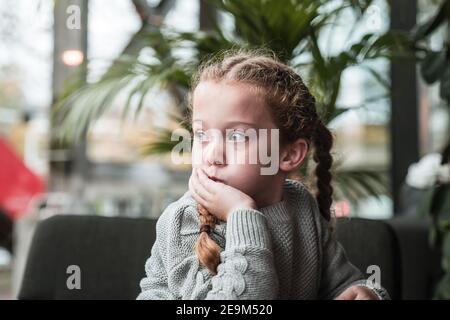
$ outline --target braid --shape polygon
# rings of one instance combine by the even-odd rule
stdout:
[[[331,215],[331,210],[333,189],[331,185],[332,175],[330,171],[333,161],[333,159],[330,153],[333,142],[333,138],[331,133],[323,123],[319,120],[317,124],[315,132],[312,137],[315,148],[313,158],[317,164],[315,172],[317,179],[317,193],[316,197],[321,214],[328,221],[330,221]]]
[[[220,248],[214,240],[210,236],[210,231],[215,227],[216,223],[216,218],[211,214],[202,206],[198,203],[197,210],[198,208],[199,217],[201,224],[200,231],[200,235],[196,243],[195,250],[200,263],[209,269],[211,273],[215,275],[217,272],[217,267],[220,262]]]

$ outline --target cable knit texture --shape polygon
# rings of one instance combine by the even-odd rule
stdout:
[[[145,266],[146,276],[140,284],[142,290],[137,299],[332,299],[349,286],[356,284],[361,285],[363,277],[362,273],[349,262],[342,247],[334,238],[326,221],[322,219],[316,201],[302,183],[287,179],[284,185],[283,201],[258,210],[248,209],[238,209],[230,214],[227,221],[217,224],[210,234],[221,248],[221,262],[217,268],[218,274],[213,276],[198,260],[194,250],[195,243],[199,235],[200,222],[196,206],[196,202],[188,191],[177,201],[168,206],[157,222],[157,237]]]

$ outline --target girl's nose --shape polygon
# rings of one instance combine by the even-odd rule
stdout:
[[[223,143],[221,139],[214,139],[208,144],[204,159],[207,165],[224,165],[225,163],[225,158],[224,147]]]

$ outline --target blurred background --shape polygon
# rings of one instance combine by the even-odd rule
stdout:
[[[190,166],[173,164],[169,153],[177,142],[170,139],[173,129],[187,127],[182,121],[186,113],[190,78],[201,61],[209,55],[230,48],[268,47],[300,73],[317,99],[318,109],[337,139],[333,151],[335,158],[335,215],[379,219],[388,219],[401,216],[427,216],[431,211],[431,201],[436,201],[436,186],[445,183],[448,159],[450,78],[448,59],[448,1],[418,0],[306,0],[302,1],[238,0],[1,0],[0,5],[0,218],[0,299],[13,299],[17,294],[35,226],[41,220],[57,214],[68,214],[157,218],[168,204],[180,197],[187,189]],[[313,168],[312,160],[298,171],[298,176],[309,182]],[[439,204],[448,202],[448,193],[441,196]],[[449,229],[436,230],[445,234]]]

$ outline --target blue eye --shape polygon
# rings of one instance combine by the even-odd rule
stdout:
[[[208,139],[208,137],[204,131],[199,130],[194,133],[194,139],[196,139],[200,141],[207,141]]]
[[[234,131],[229,134],[228,139],[229,140],[233,142],[241,142],[246,141],[246,137],[245,133],[238,131]]]

